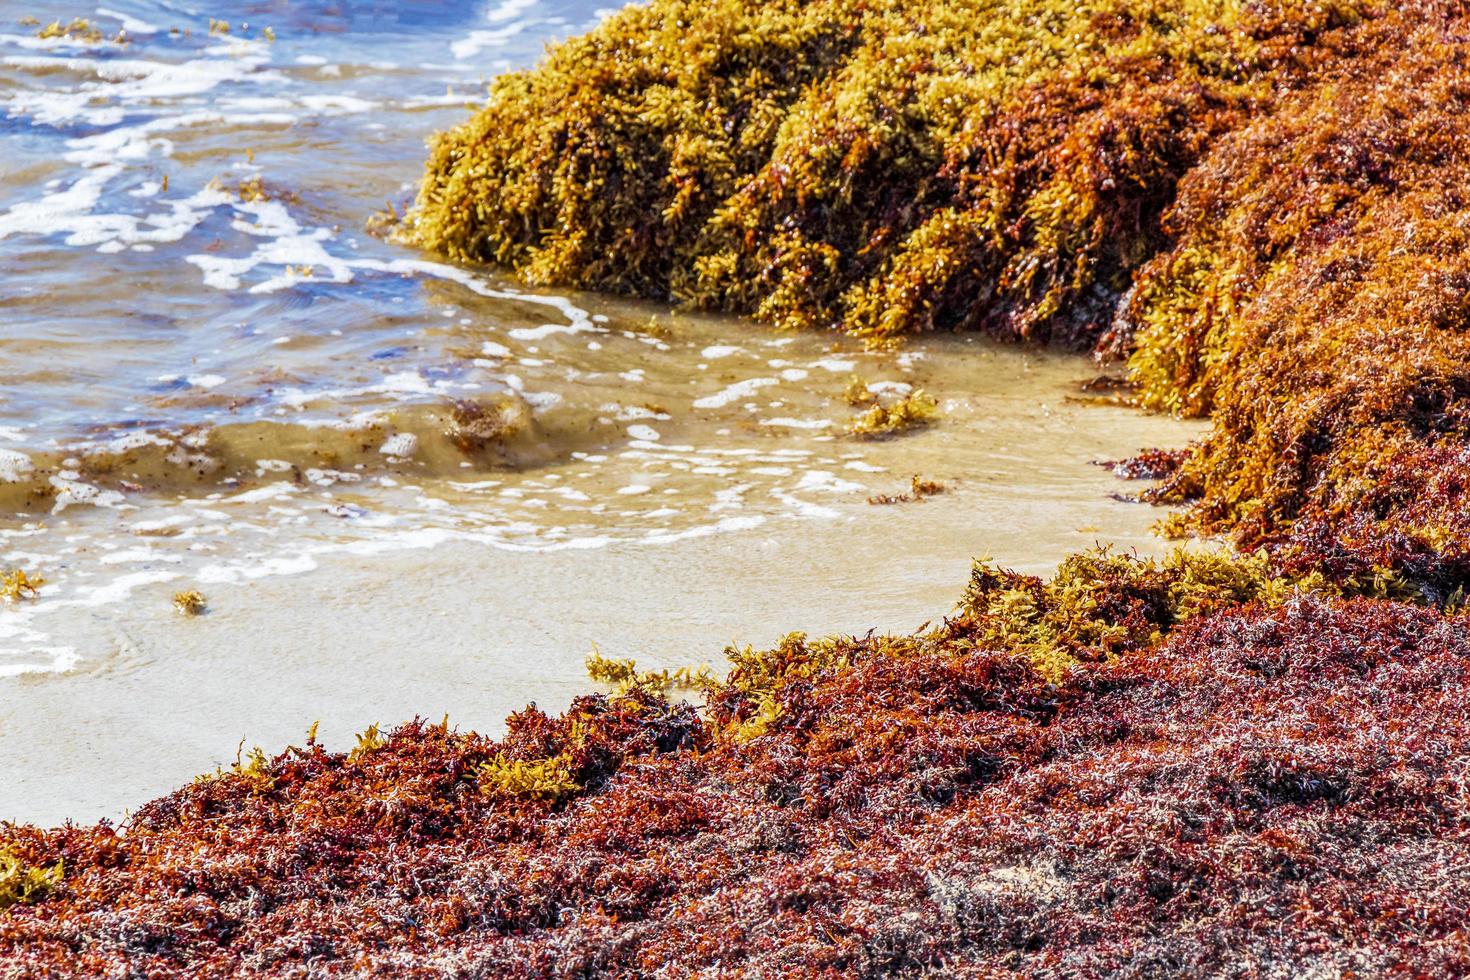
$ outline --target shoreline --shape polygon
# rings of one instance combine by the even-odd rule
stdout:
[[[910,631],[952,602],[978,553],[1038,575],[1097,536],[1081,529],[1110,519],[1118,548],[1159,555],[1170,546],[1147,531],[1163,510],[1102,500],[1099,488],[1128,486],[1103,469],[1087,467],[1089,482],[1058,498],[998,500],[990,489],[961,482],[922,502],[876,507],[857,501],[840,504],[832,518],[775,517],[754,527],[661,545],[615,544],[592,550],[514,551],[450,537],[428,548],[397,548],[375,555],[330,552],[313,559],[311,570],[206,586],[210,612],[199,618],[177,616],[167,604],[182,580],[139,586],[122,606],[93,612],[55,641],[108,652],[65,673],[16,678],[17,691],[1,717],[0,781],[14,788],[0,819],[43,824],[113,818],[235,759],[236,742],[273,749],[298,742],[315,721],[326,747],[345,750],[368,724],[395,725],[416,715],[495,736],[507,716],[532,701],[555,713],[594,687],[582,662],[595,644],[604,656],[634,658],[643,669],[677,668],[707,662],[724,674],[718,651],[728,643],[767,645],[794,628],[815,635]],[[957,533],[974,514],[988,514],[988,521]]]

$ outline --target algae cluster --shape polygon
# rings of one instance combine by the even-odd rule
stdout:
[[[889,437],[933,424],[940,414],[937,400],[922,389],[918,389],[889,404],[875,403],[851,423],[850,432],[861,439],[876,439]]]
[[[1399,570],[1436,601],[1446,601],[1470,576],[1470,495],[1465,492],[1470,433],[1470,216],[1470,53],[1464,13],[1457,5],[1414,5],[1347,36],[1355,57],[1341,59],[1315,83],[1282,99],[1225,139],[1185,179],[1164,223],[1174,243],[1142,269],[1123,316],[1136,336],[1130,365],[1147,406],[1215,418],[1214,432],[1155,496],[1171,500],[1203,498],[1190,523],[1206,529],[1236,528],[1242,544],[1269,544],[1364,576],[1380,566]]]
[[[64,862],[59,861],[48,867],[28,865],[8,849],[0,849],[0,912],[14,905],[38,902],[48,896],[62,881],[64,874]]]
[[[207,600],[203,593],[197,590],[191,589],[177,592],[173,598],[173,605],[183,615],[192,617],[200,615],[206,611],[207,605]]]
[[[888,505],[919,501],[931,496],[935,496],[946,492],[946,486],[938,481],[926,480],[915,474],[910,478],[910,488],[908,492],[896,494],[881,494],[867,498],[867,503],[871,505]]]
[[[10,602],[16,602],[26,599],[33,599],[38,596],[40,588],[46,584],[43,578],[27,573],[24,569],[16,568],[0,575],[0,599]]]

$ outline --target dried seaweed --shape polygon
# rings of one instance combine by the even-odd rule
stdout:
[[[1271,963],[1270,971],[1453,976],[1468,970],[1462,900],[1470,884],[1470,821],[1458,788],[1470,741],[1460,717],[1470,686],[1470,636],[1462,619],[1398,603],[1300,594],[1274,605],[1236,604],[1159,624],[1160,637],[1123,657],[1087,662],[1053,680],[1008,650],[970,613],[915,637],[788,638],[769,652],[742,651],[703,719],[649,691],[580,699],[559,719],[531,709],[513,716],[501,742],[415,721],[356,759],[310,744],[222,773],[141,808],[124,827],[0,828],[0,845],[26,868],[66,866],[44,899],[0,912],[0,962],[21,973],[176,976],[345,972],[361,975],[1033,975],[1224,974]],[[1099,621],[1112,599],[1150,574],[1106,560],[1093,589]]]
[[[1148,405],[1185,414],[1213,414],[1215,430],[1184,462],[1154,499],[1201,499],[1184,528],[1235,531],[1242,544],[1272,546],[1343,575],[1365,576],[1387,567],[1413,580],[1426,598],[1443,601],[1470,580],[1470,494],[1464,493],[1466,443],[1470,436],[1470,343],[1466,331],[1470,209],[1462,191],[1470,171],[1470,78],[1466,12],[1455,5],[1409,4],[1345,37],[1342,52],[1320,70],[1318,80],[1274,104],[1222,141],[1181,181],[1179,198],[1164,220],[1175,244],[1143,268],[1122,318],[1132,332],[1131,370]]]
[[[1217,420],[1201,445],[1112,464],[1122,475],[1165,479],[1155,499],[1198,499],[1189,527],[1235,530],[1243,551],[1180,550],[1159,561],[1101,550],[1070,556],[1048,580],[977,562],[962,600],[940,626],[901,636],[786,636],[771,649],[731,648],[724,681],[592,655],[588,670],[613,693],[579,698],[560,717],[527,707],[496,741],[416,721],[331,754],[314,739],[271,758],[258,751],[139,810],[123,828],[0,826],[0,880],[42,882],[0,914],[0,964],[21,975],[1012,976],[1461,976],[1470,974],[1464,895],[1469,894],[1470,624],[1462,610],[1470,571],[1470,305],[1468,15],[1456,4],[889,3],[654,0],[553,51],[542,68],[498,81],[484,112],[437,143],[411,231],[454,257],[508,262],[529,279],[687,298],[795,326],[839,326],[883,343],[911,330],[960,327],[1102,346],[1124,355],[1149,406]],[[703,712],[666,697],[681,679],[705,689]],[[856,378],[848,400],[874,394]]]

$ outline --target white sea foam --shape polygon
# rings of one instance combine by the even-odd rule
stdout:
[[[759,424],[766,426],[813,430],[814,429],[824,429],[830,427],[833,423],[826,419],[804,419],[785,417],[761,419]]]
[[[711,434],[686,410],[738,406],[766,386],[805,383],[816,369],[847,372],[857,361],[833,356],[808,364],[826,345],[736,334],[746,347],[701,332],[692,347],[622,330],[618,318],[591,314],[569,298],[525,292],[472,269],[426,260],[335,228],[307,180],[294,185],[307,199],[242,200],[228,189],[245,177],[292,178],[263,143],[312,145],[312,126],[362,133],[370,114],[461,103],[466,94],[400,93],[366,76],[371,65],[334,45],[320,50],[342,60],[345,72],[323,57],[230,37],[188,57],[188,41],[159,42],[156,60],[145,41],[103,52],[68,46],[36,47],[3,62],[21,82],[0,94],[4,111],[49,134],[58,151],[31,194],[0,214],[0,238],[30,236],[113,254],[158,247],[147,268],[179,267],[185,300],[227,313],[208,326],[178,317],[210,340],[147,371],[137,405],[195,405],[206,419],[236,412],[233,396],[269,391],[260,416],[364,434],[361,460],[309,466],[300,447],[261,448],[231,463],[243,469],[203,499],[178,500],[129,485],[127,497],[94,485],[76,461],[53,481],[60,518],[49,518],[32,566],[62,583],[1,621],[27,630],[0,636],[0,673],[69,669],[79,661],[55,629],[67,610],[116,603],[174,581],[211,585],[309,573],[331,555],[368,555],[462,540],[517,553],[672,543],[837,512],[807,498],[847,493],[855,485],[826,476],[807,479],[806,467],[845,465],[803,447],[834,422],[802,416],[805,391],[779,403],[780,417],[763,406]],[[607,417],[607,430],[574,433],[586,449],[559,460],[555,472],[509,470],[481,480],[477,463],[445,456],[442,437],[401,403],[436,403],[487,390],[519,392],[552,434],[589,404],[577,400],[583,384]],[[335,298],[403,305],[404,335],[380,365],[358,357],[345,372],[329,362],[353,347],[347,322],[341,349],[328,346],[318,310]],[[195,431],[138,431],[71,444],[166,458],[177,466],[212,466],[233,451],[205,426]],[[532,0],[508,0],[485,11],[485,25],[454,53],[505,45],[532,25]],[[498,321],[493,307],[425,282],[421,303],[399,277],[441,280],[503,305],[509,315]],[[264,384],[230,345],[234,339],[280,367]],[[30,455],[0,451],[0,481],[26,479]],[[727,376],[731,367],[760,369],[768,347],[790,359],[770,361],[769,377]],[[484,357],[437,360],[446,336]],[[0,439],[35,452],[28,430],[0,429]],[[694,378],[690,388],[672,387],[670,364]],[[463,466],[464,481],[444,481],[440,465]],[[318,377],[301,356],[321,349]],[[248,145],[262,153],[260,163],[238,159]],[[125,253],[108,268],[144,261]],[[102,9],[132,33],[124,14]],[[402,429],[410,417],[424,442]],[[146,485],[153,475],[117,474]],[[670,406],[626,404],[647,397]],[[70,508],[103,503],[111,512]]]
[[[119,22],[123,30],[132,35],[149,35],[157,33],[159,28],[150,23],[124,13],[103,7],[98,7],[95,12],[98,17],[111,19]]]
[[[19,482],[34,471],[34,465],[30,457],[26,453],[10,450],[0,450],[0,481],[13,483]]]
[[[835,373],[846,373],[854,371],[857,367],[857,362],[850,359],[835,357],[829,357],[811,362],[810,367],[818,368]]]
[[[775,378],[753,378],[732,384],[718,393],[695,400],[692,405],[697,408],[720,408],[752,395],[761,388],[778,383]]]

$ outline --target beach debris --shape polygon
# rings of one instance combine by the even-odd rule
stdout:
[[[234,190],[235,196],[240,200],[247,203],[277,200],[289,204],[298,204],[302,202],[299,193],[281,185],[269,182],[259,173],[238,180]],[[223,183],[217,179],[209,185],[216,189],[224,190]],[[253,161],[253,149],[247,149],[247,157]],[[310,265],[301,265],[302,269],[311,269]],[[303,272],[302,275],[310,275],[310,272]]]
[[[445,434],[462,453],[473,455],[503,444],[530,426],[532,421],[530,409],[525,400],[513,394],[505,394],[489,399],[462,399],[454,401],[449,408]]]
[[[1146,450],[1126,459],[1116,460],[1097,460],[1094,464],[1111,470],[1118,477],[1130,480],[1159,480],[1172,476],[1192,453],[1190,448],[1182,449],[1154,449]]]
[[[842,394],[844,401],[851,406],[860,407],[875,404],[878,399],[877,394],[871,390],[866,379],[854,373],[849,377]]]
[[[718,684],[719,678],[707,664],[655,670],[640,670],[632,658],[604,658],[594,644],[592,652],[586,657],[586,669],[590,678],[613,688],[616,693],[625,694],[639,686],[664,696],[677,689],[691,690],[706,689]]]
[[[905,493],[885,495],[878,495],[867,498],[867,502],[871,505],[891,505],[913,501],[944,493],[947,489],[945,485],[937,481],[925,480],[915,473],[911,478],[909,491]]]
[[[662,318],[656,314],[651,316],[645,321],[630,321],[623,325],[623,329],[630,333],[641,336],[646,336],[656,340],[668,340],[674,335],[668,318]]]
[[[104,35],[98,27],[84,18],[75,18],[67,24],[59,20],[51,22],[36,32],[36,37],[44,40],[53,39],[66,39],[88,43],[101,43],[104,39]],[[120,44],[123,37],[120,33],[118,40]]]
[[[375,237],[387,239],[396,232],[402,220],[398,208],[392,200],[386,200],[384,208],[371,213],[365,221],[364,230]]]
[[[244,202],[258,202],[270,200],[270,196],[266,188],[262,176],[255,175],[240,181],[236,191],[237,197]]]

